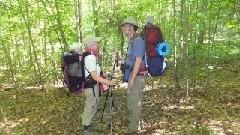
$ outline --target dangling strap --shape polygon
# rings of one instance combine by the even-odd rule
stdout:
[[[93,89],[93,96],[95,97],[94,85],[92,89]]]
[[[136,34],[134,34],[133,37],[130,38],[131,48],[133,51],[133,43],[135,38],[139,36]]]
[[[144,56],[146,67],[147,68],[148,68],[147,59],[146,50],[145,52],[145,56]]]

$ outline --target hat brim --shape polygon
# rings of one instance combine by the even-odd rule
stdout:
[[[127,24],[127,22],[124,22],[119,25],[122,26],[125,24]]]
[[[101,37],[95,37],[93,41],[93,42],[97,42],[101,41]]]
[[[122,26],[126,24],[130,24],[136,26],[138,29],[139,27],[138,26],[128,22],[124,22],[119,26]]]

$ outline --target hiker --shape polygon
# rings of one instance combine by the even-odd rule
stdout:
[[[147,74],[146,63],[144,59],[145,55],[145,44],[142,38],[137,35],[138,26],[137,21],[135,18],[129,17],[125,19],[121,25],[123,34],[125,36],[130,40],[128,46],[127,56],[125,62],[125,66],[124,81],[128,82],[127,99],[127,106],[130,113],[130,117],[129,119],[130,121],[129,128],[123,131],[127,134],[130,133],[137,133],[139,130],[139,123],[142,118],[142,114],[143,94],[143,90],[145,86],[146,78]],[[130,70],[130,75],[126,72]]]
[[[91,55],[88,55],[84,57],[85,77],[89,76],[90,74],[91,78],[91,79],[86,81],[86,83],[87,85],[92,84],[94,84],[93,88],[87,88],[84,90],[85,98],[86,96],[84,111],[82,115],[82,124],[84,129],[84,133],[89,133],[93,131],[91,123],[92,119],[96,113],[99,102],[99,83],[101,83],[112,86],[117,84],[115,80],[107,80],[100,77],[100,72],[101,72],[99,64],[97,64],[97,59],[100,55],[99,51],[100,45],[99,41],[100,43],[101,38],[90,35],[90,36],[85,37],[83,40],[84,45],[86,46],[86,50],[83,54],[84,56],[84,53],[91,53]],[[107,75],[108,74],[104,74],[105,78]]]

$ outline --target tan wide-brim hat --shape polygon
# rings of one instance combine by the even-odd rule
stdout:
[[[121,26],[125,24],[130,24],[134,25],[138,27],[138,24],[136,19],[132,17],[127,17],[123,22],[122,24],[121,22]]]
[[[87,45],[85,46],[87,47],[91,45],[93,43],[101,41],[101,37],[98,37],[91,35],[88,36],[83,39],[83,44]]]

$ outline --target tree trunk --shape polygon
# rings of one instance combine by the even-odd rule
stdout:
[[[68,44],[67,44],[63,29],[61,19],[59,10],[58,5],[58,0],[55,0],[55,6],[57,13],[57,19],[58,27],[60,32],[61,38],[61,44],[62,42],[64,46],[63,50],[64,49],[65,52],[67,49]]]
[[[205,19],[203,18],[202,17],[199,24],[199,28],[198,41],[199,44],[203,44],[204,40],[205,32]],[[206,0],[202,2],[201,10],[201,14],[206,14],[207,2],[207,0]]]
[[[100,36],[100,34],[98,24],[98,12],[96,0],[92,0],[92,5],[94,17],[94,26],[95,36]]]
[[[182,26],[183,30],[183,49],[184,53],[183,51],[184,59],[184,79],[185,83],[184,87],[186,91],[185,100],[186,101],[188,101],[189,93],[188,74],[189,70],[188,65],[188,27],[189,29],[188,20],[188,7],[186,3],[186,0],[181,0],[181,5],[183,12],[182,10],[183,14],[183,19],[182,23],[183,22]]]
[[[43,55],[45,63],[45,67],[47,67],[48,64],[47,59],[48,59],[47,56],[47,51],[48,53],[47,48],[47,33],[45,25],[46,27],[46,19],[44,19],[44,25],[43,36],[43,40],[42,38],[43,42]]]
[[[177,45],[176,38],[176,9],[175,0],[172,0],[173,6],[172,4],[173,8],[172,6],[173,10],[173,20],[174,18],[173,25],[173,37],[174,53],[174,63],[175,77],[174,76],[175,80],[175,90],[180,87],[180,83],[179,70],[179,65],[177,61],[177,47],[176,43]]]
[[[211,46],[211,53],[213,51],[215,44],[215,38],[217,31],[217,27],[219,22],[218,22],[220,17],[221,7],[218,9],[216,21],[214,28],[214,30],[212,34],[213,34],[211,41],[212,45]]]
[[[161,0],[158,1],[159,10],[158,17],[158,21],[157,25],[160,25],[162,21],[162,4]],[[162,26],[162,25],[161,24],[161,26]]]
[[[76,30],[77,36],[77,40],[80,44],[82,41],[82,0],[75,0],[76,6]]]
[[[30,43],[29,46],[29,53],[28,51],[29,56],[28,54],[30,61],[27,61],[30,63],[30,67],[33,67],[34,72],[34,76],[37,76],[37,70],[34,64],[32,53],[32,47]],[[25,24],[26,29],[27,29],[27,25],[28,25],[26,21],[25,14],[25,13],[22,8],[20,4],[20,1],[18,0],[18,2],[19,8],[22,14],[21,13],[24,22]],[[23,41],[25,41],[24,38],[24,36],[21,37],[23,37]],[[31,70],[30,71],[31,73]]]
[[[96,0],[92,0],[92,6],[94,17],[94,28],[95,36],[101,37],[99,36],[101,36],[100,33],[98,23],[98,12]],[[103,60],[101,56],[98,60],[101,65],[103,62]],[[104,42],[103,39],[102,42]]]
[[[7,77],[8,81],[8,82],[12,83],[12,86],[15,90],[16,88],[15,94],[16,98],[15,99],[16,103],[18,103],[18,98],[19,88],[17,84],[16,69],[16,65],[14,66],[13,62],[14,56],[12,59],[10,53],[9,54],[10,49],[10,46],[8,45],[4,45],[6,44],[2,41],[4,40],[0,40],[1,42],[2,47],[3,45],[3,51],[5,55],[4,55],[6,59],[7,62],[5,63],[8,68],[9,72],[6,72],[11,75],[6,75],[11,77]],[[11,39],[15,36],[12,36],[12,32],[10,31],[11,42],[12,40],[11,44],[13,44],[13,39]],[[16,109],[14,106],[14,111],[16,111]],[[2,39],[1,36],[0,39]]]
[[[206,89],[210,84],[210,71],[209,66],[211,62],[210,55],[211,57],[210,51],[212,51],[208,48],[207,58],[206,62],[207,60],[207,69],[206,67],[207,72],[206,85]],[[210,17],[212,17],[212,13],[211,8],[209,8],[208,16],[208,45],[212,44],[211,43],[211,22],[212,18]],[[210,0],[208,0],[208,7],[210,7],[210,3],[211,4]]]
[[[5,53],[4,57],[5,56],[7,62],[5,63],[9,70],[8,74],[9,72],[10,76],[9,74],[10,78],[6,78],[10,80],[7,82],[12,82],[12,86],[15,88],[17,88],[16,76],[16,74],[14,70],[15,70],[13,63],[13,61],[11,57],[9,52],[10,48],[9,45],[5,45],[5,43],[3,43],[3,40],[0,40],[1,42],[2,47],[3,45],[3,52]]]
[[[193,62],[191,68],[192,66],[192,83],[193,91],[195,91],[196,85],[196,50],[197,36],[197,30],[194,30],[193,37],[193,43],[192,41],[193,49]],[[198,16],[198,11],[197,13],[198,5],[199,5],[197,0],[196,3],[195,16]],[[195,19],[195,21],[193,27],[197,28],[196,27],[196,25],[198,21],[198,19]]]
[[[34,63],[36,63],[37,68],[36,72],[38,72],[38,75],[37,73],[34,75],[39,76],[39,82],[42,87],[43,90],[43,84],[41,70],[38,60],[34,44],[32,37],[31,29],[31,25],[29,21],[28,6],[29,8],[28,2],[24,5],[25,6],[25,10],[26,16],[23,11],[22,13],[22,16],[24,20],[25,25],[28,33],[29,39],[30,48],[32,48],[33,49],[34,61],[31,62],[33,62],[33,66],[35,67]],[[22,12],[21,6],[19,1],[18,0],[19,6]]]
[[[62,40],[62,39],[64,39],[59,36],[59,33],[56,27],[54,30],[56,34],[57,38],[60,43],[62,43]],[[49,12],[47,9],[47,6],[45,2],[46,1],[40,0],[45,9],[45,10],[47,14],[52,14],[50,13]],[[52,10],[54,9],[51,10],[54,15],[54,17],[58,23],[58,19],[56,13]],[[64,46],[63,49],[61,45],[61,47],[62,51],[63,52],[67,50],[67,47]],[[50,20],[49,18],[48,21]],[[50,40],[49,42],[51,42]]]
[[[211,47],[208,52],[208,60],[207,64],[208,62],[207,67],[208,65],[207,70],[207,77],[206,86],[207,88],[210,84],[210,69],[209,65],[210,66],[212,62],[212,55],[215,44],[215,40],[214,40],[217,30],[217,26],[220,15],[221,10],[221,6],[218,10],[217,16],[216,18],[216,22],[214,26],[213,32],[211,33],[212,32],[207,33],[209,34],[209,43],[210,41],[209,45],[211,45]],[[211,19],[209,19],[209,32],[210,30],[211,28],[212,30],[211,23]],[[211,18],[212,18],[211,10],[208,12],[210,12],[208,17]]]

